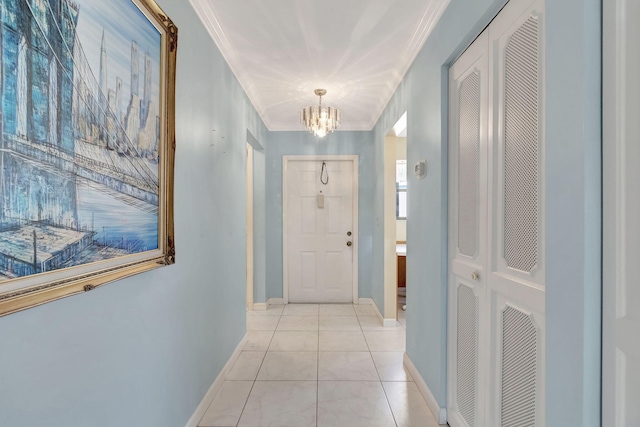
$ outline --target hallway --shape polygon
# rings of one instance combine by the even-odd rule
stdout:
[[[203,427],[276,425],[281,426],[334,426],[338,427],[367,426],[417,426],[434,427],[438,426],[413,380],[402,364],[405,347],[405,312],[399,310],[400,320],[395,327],[383,327],[371,305],[321,304],[271,305],[267,311],[252,311],[247,313],[247,335],[243,349],[199,425]]]

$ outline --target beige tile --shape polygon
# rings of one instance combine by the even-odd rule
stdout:
[[[269,349],[269,351],[318,351],[318,332],[314,331],[276,331],[271,342]]]
[[[354,305],[354,308],[358,316],[369,315],[376,315],[376,313],[372,305],[368,304],[361,304],[359,305]]]
[[[268,352],[260,369],[257,380],[271,380],[276,381],[299,380],[316,380],[318,371],[318,352]]]
[[[406,347],[406,334],[404,330],[397,330],[395,331],[364,331],[365,338],[371,352],[382,351],[405,351]]]
[[[401,352],[372,352],[371,354],[381,381],[413,381],[412,377],[404,366],[403,362],[404,356],[404,352],[400,351]]]
[[[276,330],[279,331],[318,331],[318,316],[295,316],[283,315],[281,318]]]
[[[395,427],[395,423],[382,386],[380,382],[346,381],[319,381],[318,386],[318,427]]]
[[[316,425],[317,381],[256,381],[254,385],[238,424],[239,427],[273,426],[311,427]]]
[[[265,351],[242,351],[227,376],[226,380],[238,381],[243,380],[255,380],[265,355]]]
[[[380,381],[371,356],[370,352],[319,352],[318,380],[365,381]]]
[[[318,315],[319,308],[318,304],[287,304],[284,309],[282,315]]]
[[[356,314],[352,304],[323,304],[319,306],[319,316],[356,316]]]
[[[236,426],[241,415],[250,392],[253,385],[253,381],[225,381],[222,385],[208,409],[198,425],[200,427]]]
[[[358,331],[320,331],[319,348],[320,351],[368,351],[368,348],[362,332]]]
[[[438,427],[438,423],[428,407],[417,387],[414,382],[384,382],[383,385],[389,403],[398,427]]]
[[[252,351],[267,350],[274,334],[274,331],[248,331],[246,335],[246,342],[243,350]]]
[[[399,319],[398,320],[401,325],[406,329],[406,317],[399,317]]]
[[[356,316],[326,316],[320,315],[319,320],[319,330],[321,331],[325,330],[344,331],[361,331],[360,325]]]
[[[280,316],[247,316],[247,331],[259,331],[257,330],[266,331],[273,331],[275,330],[280,319]]]
[[[360,324],[363,329],[370,329],[381,328],[383,327],[382,322],[376,315],[359,315],[358,318]]]
[[[280,304],[276,305],[271,305],[265,310],[251,310],[247,312],[248,317],[249,316],[279,316],[281,315],[284,308],[284,304]]]
[[[376,316],[357,316],[360,323],[362,330],[371,330],[386,331],[403,330],[402,326],[397,321],[395,326],[383,326],[381,320]]]

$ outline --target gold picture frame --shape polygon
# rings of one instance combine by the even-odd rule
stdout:
[[[37,5],[15,0],[0,0],[0,36],[2,77],[0,81],[0,258],[0,316],[94,289],[110,282],[175,263],[174,226],[175,88],[178,29],[153,0],[47,0]]]

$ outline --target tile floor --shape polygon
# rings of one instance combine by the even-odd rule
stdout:
[[[268,311],[254,311],[247,314],[247,343],[200,423],[199,427],[258,426],[287,426],[294,427],[317,426],[355,427],[394,426],[415,426],[434,427],[438,425],[402,362],[405,349],[405,312],[399,311],[400,320],[395,327],[383,327],[371,306],[342,304],[291,304],[269,307]]]

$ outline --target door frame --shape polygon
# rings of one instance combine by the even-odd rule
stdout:
[[[254,149],[248,142],[246,145],[246,205],[247,209],[246,214],[246,246],[247,250],[246,259],[246,306],[247,310],[254,310],[254,225],[253,200],[254,196],[253,183],[253,159]]]
[[[353,215],[352,222],[353,225],[352,230],[353,253],[352,286],[353,303],[358,305],[358,266],[359,250],[358,239],[359,235],[358,230],[358,195],[359,185],[358,181],[359,171],[358,167],[359,163],[359,155],[284,155],[282,159],[283,174],[282,175],[282,207],[283,253],[282,251],[283,263],[283,299],[285,304],[288,304],[289,292],[288,273],[288,235],[287,231],[288,215],[288,191],[287,178],[289,163],[299,161],[348,161],[352,162],[353,183],[352,196]]]
[[[383,275],[384,289],[383,318],[396,321],[398,316],[397,309],[398,280],[397,277],[397,252],[396,247],[397,243],[396,188],[396,152],[395,141],[390,141],[385,135],[384,152],[383,185],[384,215],[383,219],[384,237],[384,243],[383,250],[384,262]]]
[[[602,129],[603,133],[602,150],[603,171],[602,236],[603,240],[602,261],[602,347],[601,424],[618,425],[617,411],[624,407],[624,402],[617,402],[620,393],[619,376],[624,375],[625,369],[615,351],[616,341],[616,320],[619,312],[623,311],[620,304],[620,300],[625,291],[625,279],[628,256],[625,246],[625,237],[626,201],[629,188],[626,175],[625,154],[627,145],[635,142],[627,138],[628,118],[626,105],[628,95],[626,81],[629,69],[630,43],[626,42],[627,29],[634,17],[628,13],[628,0],[603,0],[602,56],[603,61],[602,90]]]

